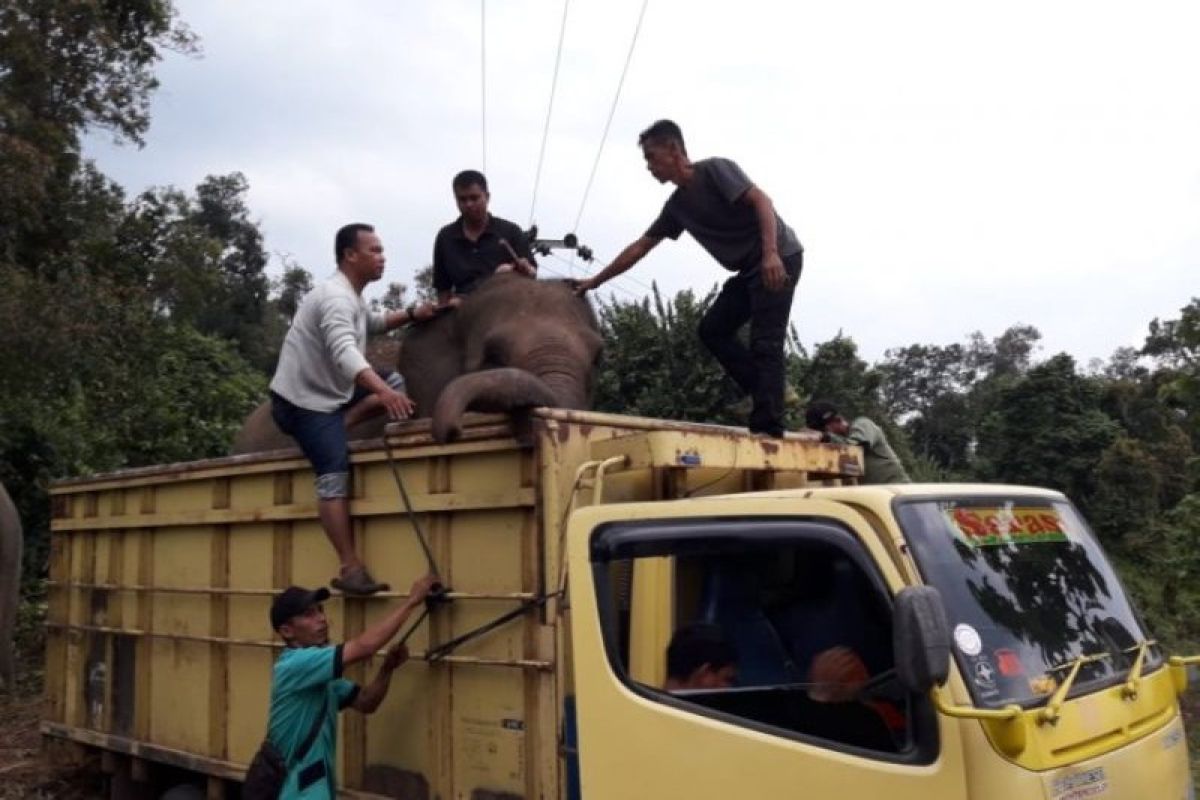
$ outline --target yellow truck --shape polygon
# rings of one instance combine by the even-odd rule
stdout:
[[[977,485],[858,486],[860,452],[800,435],[773,441],[728,428],[542,408],[516,434],[504,416],[470,415],[459,442],[439,446],[421,421],[398,424],[353,452],[353,518],[362,555],[379,577],[401,588],[433,562],[449,590],[408,642],[415,658],[398,673],[383,707],[375,715],[342,714],[337,758],[343,796],[483,800],[550,798],[830,798],[1195,800],[1178,700],[1194,658],[1171,657],[1151,638],[1086,523],[1063,495],[1042,489]],[[119,795],[188,780],[210,798],[231,796],[264,735],[272,660],[281,646],[267,622],[270,595],[289,584],[322,585],[337,563],[317,521],[309,465],[293,450],[69,479],[54,486],[44,734],[56,750],[99,750]],[[677,630],[698,625],[718,633],[734,656],[736,679],[715,686],[669,687],[665,654]],[[404,597],[389,591],[367,599],[334,597],[327,605],[334,640],[354,636]],[[348,676],[364,682],[374,667],[355,665]]]

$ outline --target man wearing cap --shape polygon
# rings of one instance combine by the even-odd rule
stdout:
[[[865,473],[863,483],[870,484],[906,483],[911,481],[900,459],[890,445],[883,431],[876,423],[865,417],[856,417],[851,423],[842,417],[834,404],[827,401],[816,401],[810,404],[806,412],[807,427],[824,433],[829,441],[859,445],[863,448]]]
[[[408,658],[403,642],[390,647],[374,680],[364,688],[341,677],[345,666],[369,659],[392,639],[414,610],[423,603],[437,580],[432,574],[414,581],[406,601],[352,640],[336,645],[329,644],[328,623],[321,604],[331,596],[326,588],[310,590],[293,585],[274,597],[270,611],[271,624],[287,645],[273,667],[268,729],[268,738],[284,758],[288,771],[280,798],[335,798],[337,782],[335,773],[337,712],[349,707],[366,714],[374,713],[387,693],[393,672]]]
[[[384,411],[393,419],[405,419],[413,413],[414,405],[405,393],[403,378],[396,372],[373,370],[363,353],[368,335],[434,317],[436,310],[430,303],[385,313],[372,312],[361,295],[366,284],[381,279],[385,264],[382,242],[370,224],[354,223],[341,227],[334,238],[338,272],[303,298],[287,333],[270,389],[272,417],[280,430],[295,440],[314,467],[318,512],[324,529],[337,554],[341,568],[330,584],[346,594],[367,595],[389,588],[371,577],[356,551],[349,510],[350,468],[346,428]]]
[[[486,176],[475,170],[463,170],[452,179],[452,189],[460,217],[439,230],[433,247],[432,281],[440,305],[456,305],[460,296],[467,294],[493,274],[512,271],[531,277],[536,277],[536,266],[525,234],[516,224],[488,213],[490,198]]]

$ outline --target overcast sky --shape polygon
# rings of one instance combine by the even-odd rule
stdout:
[[[850,334],[870,361],[894,345],[959,342],[974,329],[994,337],[1016,322],[1036,325],[1044,335],[1043,356],[1065,349],[1083,362],[1141,342],[1152,317],[1173,317],[1200,289],[1200,3],[1180,2],[931,2],[717,2],[650,0],[578,233],[605,263],[647,228],[671,189],[649,178],[636,145],[637,132],[662,116],[682,125],[691,157],[733,157],[767,194],[804,243],[807,256],[791,317],[806,344]],[[113,147],[103,135],[89,139],[88,153],[132,194],[154,185],[192,187],[206,175],[242,171],[250,183],[249,202],[273,253],[288,254],[319,278],[332,272],[332,233],[347,220],[376,223],[390,257],[386,280],[407,281],[429,261],[434,232],[457,215],[448,183],[461,168],[483,168],[492,184],[492,212],[527,226],[563,11],[558,0],[378,2],[176,0],[183,20],[202,38],[203,57],[165,59],[146,148]],[[545,235],[560,236],[574,227],[643,0],[571,0],[555,103],[533,219]],[[669,295],[688,287],[704,293],[727,274],[687,237],[664,243],[633,270],[600,291],[625,300],[645,294],[653,280]],[[544,272],[584,274],[597,268],[543,258]]]

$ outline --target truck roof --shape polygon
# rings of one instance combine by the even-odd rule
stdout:
[[[818,486],[752,493],[732,494],[692,498],[700,500],[746,499],[749,495],[757,499],[772,500],[826,499],[837,502],[851,503],[884,510],[897,498],[926,499],[960,497],[985,497],[1007,498],[1015,496],[1034,497],[1050,499],[1066,499],[1061,492],[1044,488],[1007,484],[965,483],[915,483],[847,486]]]

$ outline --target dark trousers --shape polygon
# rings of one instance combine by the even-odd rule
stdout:
[[[752,431],[777,436],[783,434],[784,392],[784,346],[791,305],[802,267],[802,252],[784,259],[788,285],[778,291],[770,291],[763,284],[760,269],[749,274],[739,273],[728,279],[699,324],[699,338],[743,391],[752,397],[753,405],[748,427]],[[749,348],[738,341],[737,332],[749,320]]]

